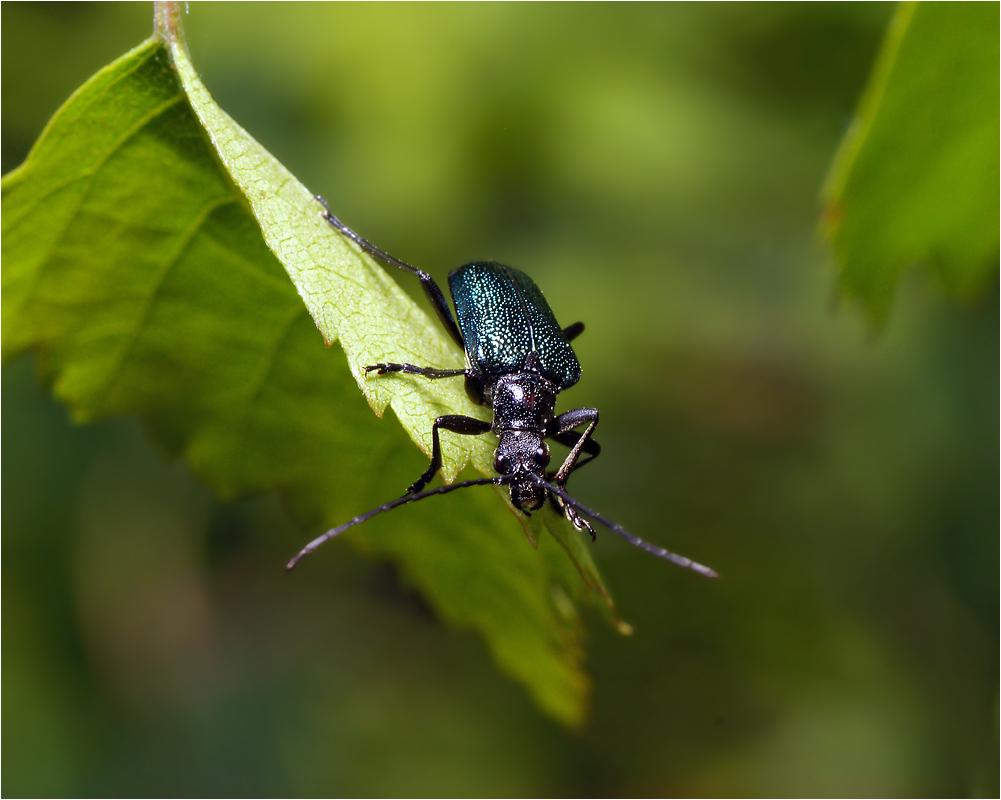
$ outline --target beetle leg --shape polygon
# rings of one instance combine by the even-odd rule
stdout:
[[[563,501],[559,496],[552,492],[549,492],[549,500],[557,514],[565,516],[574,526],[579,532],[587,531],[591,538],[592,542],[596,541],[596,534],[594,530],[584,517],[580,514],[571,506]]]
[[[352,240],[367,253],[380,260],[409,272],[418,277],[425,293],[439,319],[451,337],[461,349],[465,350],[464,342],[441,289],[429,274],[398,259],[378,248],[342,223],[337,217],[333,215],[327,202],[322,196],[316,194],[315,199],[326,209],[321,216],[335,229]]]
[[[581,457],[572,467],[571,472],[575,471],[594,460],[601,452],[601,448],[598,442],[591,438],[586,438],[583,448],[584,457]],[[548,435],[548,438],[572,449],[584,435],[573,431],[567,431],[565,432]],[[546,477],[551,480],[555,477],[556,471]]]
[[[571,342],[579,336],[585,330],[585,326],[583,322],[579,321],[570,325],[563,329],[564,335],[568,342]]]
[[[477,435],[488,432],[493,424],[478,419],[462,415],[445,415],[437,418],[433,424],[432,433],[432,453],[431,462],[428,468],[415,483],[408,488],[407,494],[413,494],[421,491],[426,484],[431,481],[441,467],[442,461],[439,429],[444,429],[461,435]]]
[[[580,463],[580,467],[600,454],[600,446],[590,438],[599,420],[599,411],[593,408],[583,408],[569,411],[556,417],[547,427],[545,436],[562,443],[570,443],[571,437],[576,437],[571,446],[571,451],[560,468],[553,476],[554,482],[561,487],[565,485],[570,473],[576,468],[582,450],[591,457]],[[583,434],[575,434],[572,429],[584,423],[590,423]]]
[[[374,371],[381,375],[403,372],[407,374],[414,374],[433,379],[461,376],[467,375],[465,369],[441,369],[426,367],[421,367],[410,364],[388,363],[380,363],[364,367],[367,374]]]
[[[563,512],[567,518],[574,526],[577,530],[582,532],[586,531],[590,535],[592,542],[596,542],[596,534],[594,530],[587,520],[582,516],[571,506],[560,501],[563,506]]]
[[[600,452],[600,446],[591,437],[599,419],[599,411],[593,408],[584,408],[569,411],[556,417],[547,428],[546,435],[556,441],[571,446],[571,450],[561,467],[551,478],[556,485],[563,488],[572,471],[597,457]],[[596,534],[588,522],[572,507],[554,495],[550,495],[560,510],[578,531],[586,531],[591,535],[592,541],[596,540]],[[571,429],[585,423],[589,423],[583,434],[576,433]],[[578,461],[583,451],[588,457],[582,461]]]

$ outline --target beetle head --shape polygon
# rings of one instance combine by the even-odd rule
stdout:
[[[495,454],[494,468],[501,476],[513,476],[510,486],[512,503],[521,511],[533,511],[541,507],[546,500],[546,490],[543,486],[529,478],[529,474],[544,477],[545,469],[551,460],[548,446],[540,435],[535,431],[502,431]]]
[[[510,492],[512,503],[520,510],[526,512],[535,511],[542,507],[546,499],[546,489],[528,480],[515,480],[510,485]]]

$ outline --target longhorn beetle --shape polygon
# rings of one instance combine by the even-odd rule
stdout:
[[[570,474],[600,455],[600,445],[591,437],[600,417],[597,408],[581,408],[555,415],[556,395],[578,382],[582,371],[570,343],[585,330],[582,321],[561,329],[537,285],[518,269],[491,261],[470,262],[449,274],[448,281],[455,308],[454,319],[441,289],[428,274],[389,255],[341,223],[331,212],[324,198],[315,196],[324,209],[321,215],[329,224],[375,258],[417,276],[434,311],[450,336],[465,352],[465,369],[444,369],[396,363],[381,363],[365,367],[366,373],[418,375],[433,380],[463,376],[467,394],[474,403],[493,407],[492,423],[463,415],[447,415],[436,418],[432,430],[431,464],[403,496],[360,515],[312,540],[286,565],[290,570],[300,559],[330,539],[379,514],[399,506],[466,487],[489,484],[508,486],[512,504],[526,515],[541,508],[547,500],[579,530],[597,537],[585,517],[596,520],[645,551],[708,577],[718,577],[712,569],[643,540],[573,498],[565,489]],[[499,437],[493,464],[499,477],[467,480],[424,491],[442,465],[440,430],[463,435],[479,435],[492,431]],[[551,455],[545,438],[571,448],[558,470],[547,471]],[[574,429],[586,424],[583,434]]]

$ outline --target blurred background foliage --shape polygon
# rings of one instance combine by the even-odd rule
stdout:
[[[540,716],[522,690],[496,671],[477,637],[443,629],[391,569],[342,546],[321,570],[287,576],[280,569],[299,537],[274,497],[221,506],[177,463],[165,463],[132,419],[79,427],[37,386],[30,357],[9,364],[3,375],[4,778],[9,795],[67,794],[592,795],[990,795],[998,793],[998,310],[996,277],[985,297],[956,308],[923,276],[906,275],[882,333],[874,337],[856,309],[838,306],[830,262],[816,235],[819,190],[869,73],[894,7],[883,5],[195,5],[185,23],[193,61],[218,102],[311,188],[323,192],[343,219],[389,251],[443,278],[457,264],[487,256],[525,268],[545,290],[559,318],[588,322],[578,348],[585,375],[564,402],[601,408],[603,459],[575,479],[577,496],[683,553],[689,543],[726,577],[711,590],[605,534],[594,553],[636,636],[626,640],[590,619],[589,666],[595,684],[591,724],[576,736]],[[150,34],[148,4],[8,4],[3,4],[2,171],[17,167],[53,110],[86,78]]]

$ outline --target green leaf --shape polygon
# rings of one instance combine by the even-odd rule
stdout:
[[[840,270],[842,289],[847,296],[861,299],[875,322],[886,318],[900,274],[914,263],[925,263],[935,270],[945,288],[957,298],[967,298],[983,290],[998,269],[999,168],[999,18],[997,5],[986,3],[905,3],[899,8],[853,125],[843,141],[825,189],[825,223]]]
[[[3,179],[3,358],[36,349],[40,370],[79,421],[138,412],[158,443],[186,458],[194,472],[225,498],[278,489],[302,524],[319,531],[400,494],[427,462],[409,447],[398,429],[370,415],[355,386],[378,416],[390,406],[411,438],[428,453],[432,420],[445,412],[484,417],[485,410],[470,404],[459,381],[427,381],[405,376],[365,377],[364,366],[382,361],[406,361],[443,367],[462,366],[462,354],[380,267],[324,222],[310,192],[214,103],[195,73],[178,32],[177,10],[164,3],[153,38],[104,69],[74,94],[53,118],[23,165]],[[570,601],[594,591],[612,608],[607,592],[577,532],[553,514],[538,515],[572,558],[548,544],[533,550],[498,494],[486,487],[411,506],[373,521],[343,537],[362,549],[393,559],[448,624],[481,632],[500,667],[525,684],[542,709],[567,724],[579,724],[585,713],[588,680],[580,665],[580,624]],[[493,437],[443,437],[444,478],[452,481],[467,463],[490,473]],[[335,542],[302,563],[337,557]],[[337,340],[348,358],[326,349]],[[290,544],[290,555],[306,540]]]

